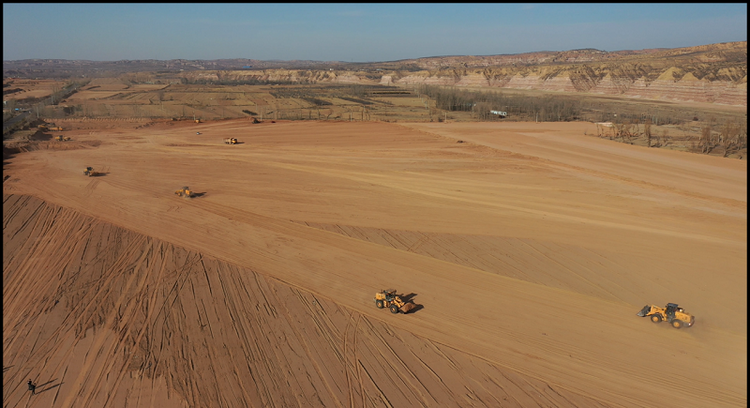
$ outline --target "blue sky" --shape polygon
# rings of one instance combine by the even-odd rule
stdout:
[[[102,61],[142,59],[214,59],[233,58],[362,62],[390,61],[431,56],[512,54],[539,51],[560,51],[583,48],[594,48],[608,51],[682,47],[747,40],[747,4],[433,4],[64,4],[25,4],[3,3],[3,60],[34,59],[80,59]]]

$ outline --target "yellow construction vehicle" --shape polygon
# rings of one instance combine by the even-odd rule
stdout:
[[[43,125],[38,125],[38,129],[45,131],[49,129],[48,128],[46,125],[42,124]]]
[[[86,167],[83,173],[85,175],[90,177],[99,175],[99,173],[95,171],[94,170],[92,167]]]
[[[186,186],[185,186],[180,189],[175,191],[175,194],[179,196],[187,198],[191,198],[194,196],[194,192],[191,190]]]
[[[60,141],[68,141],[72,139],[69,137],[64,137],[61,135],[59,135],[55,137],[55,140]]]
[[[691,327],[694,323],[695,317],[676,304],[672,303],[668,303],[665,308],[663,308],[653,305],[647,305],[636,315],[642,317],[650,317],[650,320],[655,323],[659,323],[662,321],[667,321],[674,327],[679,329],[684,326]]]
[[[412,301],[405,301],[397,294],[395,289],[387,289],[377,293],[376,294],[374,300],[377,308],[389,308],[392,313],[396,314],[400,312],[405,314],[417,307]]]
[[[238,142],[236,138],[225,138],[224,140],[225,144],[237,144],[237,142]]]
[[[63,128],[58,126],[56,127],[49,127],[48,130],[55,131],[63,131]]]

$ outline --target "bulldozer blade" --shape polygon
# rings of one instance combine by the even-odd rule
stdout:
[[[646,316],[646,315],[650,309],[650,306],[646,305],[648,306],[644,306],[644,308],[636,314],[638,315],[636,316],[642,317]]]
[[[416,305],[413,303],[406,303],[401,307],[401,311],[405,314],[416,308]]]

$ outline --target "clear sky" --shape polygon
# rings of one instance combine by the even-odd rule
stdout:
[[[265,60],[305,60],[359,62],[376,62],[435,56],[512,54],[539,51],[559,51],[587,48],[609,51],[683,47],[747,40],[747,4],[443,4],[66,4],[25,4],[3,3],[3,60],[38,59],[78,59],[102,61],[145,59],[209,59],[242,58]]]

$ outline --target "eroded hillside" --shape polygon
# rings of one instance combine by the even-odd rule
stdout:
[[[747,42],[737,42],[671,50],[647,50],[640,52],[618,52],[608,53],[595,50],[570,51],[557,53],[532,53],[513,56],[479,57],[438,57],[403,61],[401,68],[379,69],[374,73],[350,69],[322,70],[287,70],[279,69],[232,71],[194,71],[183,74],[188,81],[220,82],[273,81],[296,83],[351,83],[397,85],[408,86],[422,84],[467,87],[520,89],[613,95],[647,99],[704,102],[731,105],[747,105]],[[418,68],[404,70],[405,66]]]
[[[95,62],[90,61],[42,60],[4,61],[4,76],[37,77],[122,76],[130,83],[167,84],[183,82],[214,84],[247,84],[270,83],[301,84],[375,84],[409,86],[420,84],[497,89],[517,89],[607,95],[670,101],[689,101],[730,105],[747,106],[747,41],[740,41],[674,49],[653,49],[611,52],[589,49],[554,52],[549,51],[507,55],[473,56],[443,56],[386,62],[358,63],[303,61],[278,61],[270,62],[242,59],[195,61],[188,60]]]
[[[328,299],[282,283],[263,274],[115,226],[29,196],[5,195],[3,205],[4,406],[102,407],[193,407],[226,406],[302,407],[443,406],[447,405],[525,407],[564,406],[608,406],[592,399],[455,350],[368,317]],[[24,385],[29,376],[41,384],[38,395],[30,399]]]

